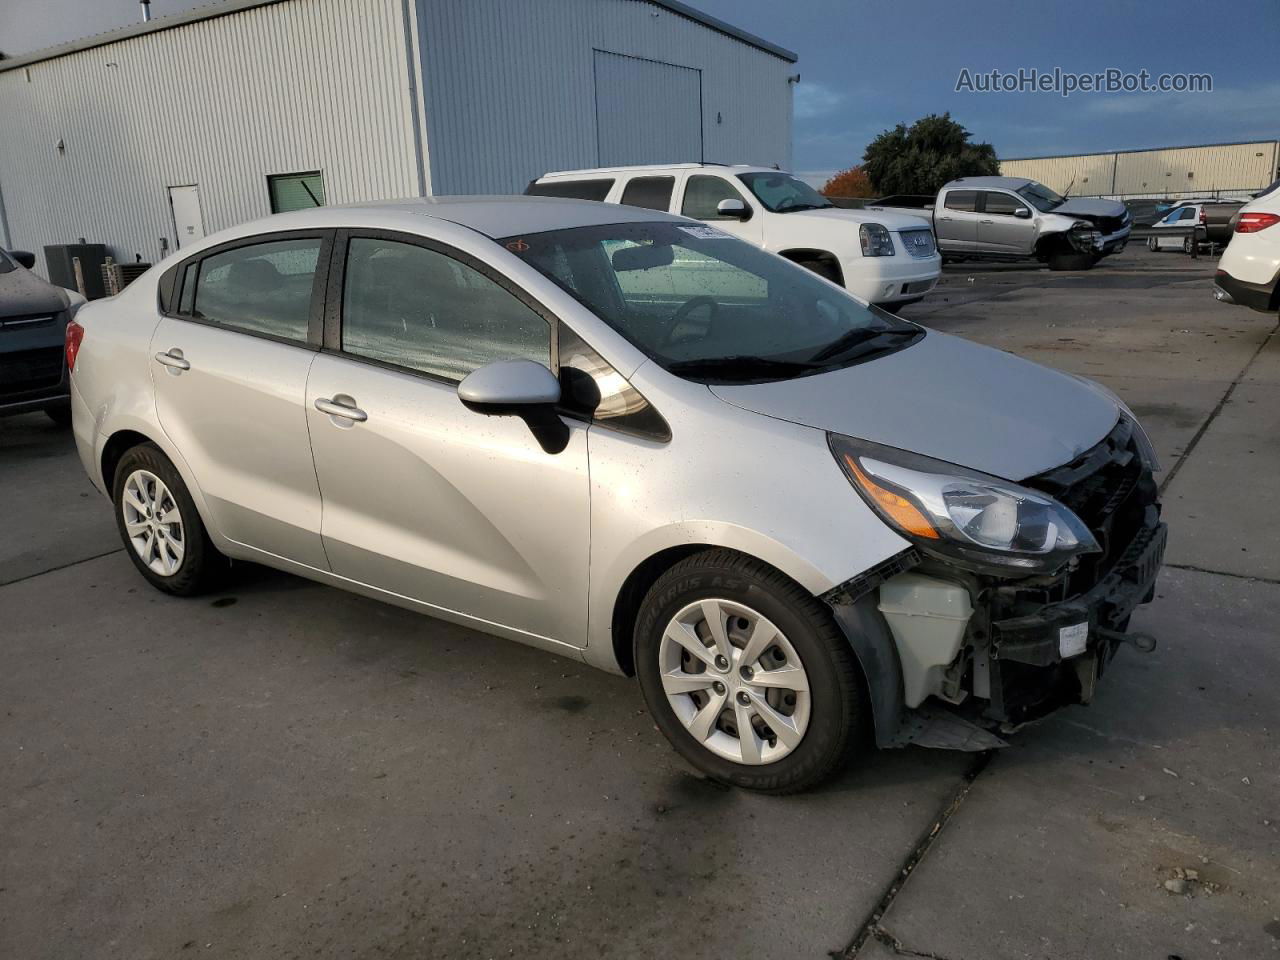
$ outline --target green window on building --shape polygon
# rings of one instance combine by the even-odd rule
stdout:
[[[323,177],[321,172],[304,173],[268,176],[268,182],[272,213],[279,213],[321,206],[325,203]]]

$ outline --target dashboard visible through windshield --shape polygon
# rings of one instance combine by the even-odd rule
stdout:
[[[810,272],[704,224],[655,221],[582,227],[508,238],[498,241],[559,285],[664,368],[685,378],[706,382],[748,382],[791,378],[842,366],[911,344],[925,331],[878,308],[868,306]]]
[[[789,174],[777,173],[750,172],[737,175],[760,202],[771,212],[784,213],[797,211],[830,208],[835,206],[828,199],[808,184]]]

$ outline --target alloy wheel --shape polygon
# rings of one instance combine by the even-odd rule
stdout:
[[[129,474],[124,483],[121,507],[128,540],[145,566],[154,573],[163,577],[173,576],[180,569],[185,553],[185,533],[182,516],[173,496],[163,481],[151,471],[139,469]]]
[[[796,649],[772,622],[746,605],[722,599],[705,599],[686,605],[667,623],[659,647],[660,678],[670,707],[688,732],[707,749],[726,759],[749,766],[774,763],[791,753],[801,742],[809,722],[811,703],[808,677]]]

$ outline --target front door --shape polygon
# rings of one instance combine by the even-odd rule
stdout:
[[[717,175],[690,174],[683,184],[681,204],[678,211],[681,215],[713,224],[715,228],[738,237],[757,246],[762,246],[764,241],[764,213],[757,203],[747,197],[745,193],[725,178]],[[747,220],[720,214],[717,209],[720,201],[727,199],[740,200],[752,214]]]
[[[984,191],[985,207],[978,223],[978,241],[983,248],[998,252],[1022,255],[1030,254],[1034,250],[1037,228],[1030,214],[1030,207],[1009,193],[994,191]],[[1019,211],[1025,211],[1022,217],[1017,216]]]
[[[488,624],[580,646],[585,643],[589,541],[589,495],[586,424],[573,422],[568,447],[556,454],[546,453],[520,417],[480,415],[465,408],[457,396],[457,383],[471,371],[494,360],[527,358],[551,366],[552,326],[486,269],[449,249],[401,234],[352,231],[341,258],[343,275],[333,283],[331,329],[340,324],[339,340],[315,360],[307,388],[309,429],[323,503],[322,538],[335,574]]]
[[[176,244],[178,248],[185,247],[206,236],[200,201],[198,186],[194,185],[172,186],[168,188],[175,230]]]
[[[158,418],[163,429],[187,463],[205,497],[213,526],[229,540],[319,569],[328,569],[320,539],[320,498],[311,455],[304,409],[307,374],[317,354],[310,340],[318,342],[319,308],[312,308],[318,265],[328,262],[325,235],[276,235],[212,252],[185,265],[176,315],[162,317],[152,337],[150,358]]]

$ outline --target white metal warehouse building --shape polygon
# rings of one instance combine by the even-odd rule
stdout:
[[[1057,191],[1079,196],[1182,198],[1207,196],[1248,197],[1280,177],[1280,141],[1268,140],[1158,148],[1090,154],[1004,159],[999,163],[1002,175],[1034,179]]]
[[[671,0],[226,0],[193,11],[0,63],[0,244],[32,250],[79,239],[105,244],[118,261],[154,261],[186,241],[247,220],[314,202],[341,203],[422,194],[517,193],[544,171],[612,164],[700,160],[790,166],[794,54]]]

